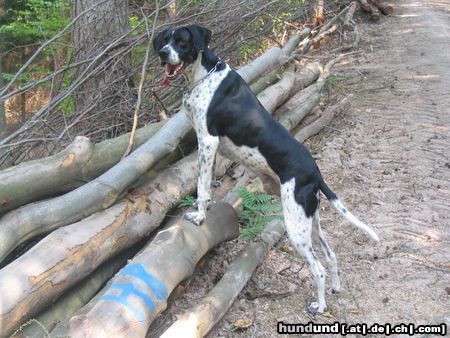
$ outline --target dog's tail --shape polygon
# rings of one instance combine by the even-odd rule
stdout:
[[[368,226],[359,220],[344,206],[340,200],[336,195],[328,186],[323,180],[321,180],[320,189],[331,203],[339,212],[343,216],[354,225],[366,233],[370,237],[375,241],[379,241],[378,235]]]

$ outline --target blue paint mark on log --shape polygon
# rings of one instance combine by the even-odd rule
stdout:
[[[168,296],[168,291],[165,285],[160,281],[146,271],[145,267],[141,264],[129,264],[119,272],[119,275],[127,275],[135,277],[141,280],[147,284],[147,285],[160,300],[164,299]]]
[[[138,297],[143,300],[150,311],[154,310],[155,305],[149,295],[139,290],[130,280],[126,282],[114,282],[109,289],[100,299],[112,301],[123,305],[131,310],[139,321],[144,321],[146,318],[145,314],[128,301],[128,297],[131,295]],[[167,287],[160,281],[146,271],[144,265],[140,264],[129,264],[118,273],[118,276],[132,276],[144,282],[160,300],[166,299],[169,293]],[[108,291],[114,289],[118,289],[122,291],[120,295],[116,295],[108,294]]]

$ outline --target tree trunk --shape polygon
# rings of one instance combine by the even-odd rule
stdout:
[[[96,72],[77,88],[74,94],[75,113],[80,113],[87,110],[98,112],[103,111],[111,116],[111,126],[114,122],[114,118],[119,117],[125,111],[130,111],[135,100],[130,79],[131,73],[131,53],[120,53],[120,47],[116,47],[104,55],[96,64],[92,65],[88,72],[97,67],[101,66],[101,70]],[[97,6],[95,10],[88,13],[75,22],[73,29],[72,36],[74,51],[74,62],[85,60],[97,55],[107,47],[111,42],[127,33],[130,29],[128,18],[128,0],[109,0]],[[100,1],[98,0],[73,0],[71,4],[71,17],[74,18]],[[80,66],[75,75],[75,79],[86,71],[86,66]],[[117,57],[110,58],[115,53]],[[128,99],[131,104],[125,104]],[[106,58],[110,60],[105,63]]]
[[[204,337],[223,316],[233,303],[234,300],[245,286],[253,274],[254,270],[260,265],[273,245],[278,242],[283,235],[285,230],[282,221],[273,221],[268,224],[263,232],[258,236],[258,240],[255,240],[246,245],[245,249],[240,252],[230,265],[224,275],[215,287],[194,307],[184,314],[180,316],[176,322],[160,337],[162,338],[174,338],[183,337],[196,338]]]
[[[381,11],[384,15],[392,15],[394,11],[394,8],[392,4],[385,3],[381,3],[379,6],[379,7]]]
[[[191,123],[185,113],[181,111],[173,117],[150,139],[130,155],[96,179],[66,194],[47,200],[23,206],[4,215],[0,220],[0,260],[16,246],[25,240],[42,233],[47,233],[56,229],[61,226],[75,222],[94,213],[107,208],[117,202],[133,182],[135,181],[164,156],[174,151],[181,140],[191,130]]]
[[[323,25],[324,21],[324,0],[316,0],[316,2],[314,6],[314,21],[317,26],[319,26]]]
[[[16,260],[0,270],[0,293],[9,297],[2,297],[0,303],[0,333],[9,334],[21,323],[55,300],[66,290],[93,271],[98,266],[114,255],[138,242],[160,225],[169,210],[174,207],[181,198],[194,190],[198,175],[197,153],[193,153],[166,170],[160,173],[153,183],[140,189],[107,210],[97,213],[81,221],[59,229],[53,232]],[[13,286],[20,282],[20,290]],[[7,293],[13,287],[17,292]],[[48,254],[51,247],[51,255]]]
[[[239,234],[239,227],[236,212],[229,204],[216,203],[207,212],[205,221],[201,226],[197,226],[181,217],[171,226],[159,232],[152,242],[124,268],[116,275],[110,287],[89,312],[85,315],[74,317],[70,319],[68,337],[88,337],[92,335],[99,337],[112,337],[116,335],[134,337],[144,337],[151,322],[166,308],[169,295],[180,282],[191,276],[200,258],[216,245],[224,241],[236,238]]]
[[[48,332],[51,332],[57,325],[73,316],[77,311],[90,301],[106,282],[112,278],[127,262],[130,259],[137,253],[137,249],[134,247],[111,259],[104,263],[85,279],[78,283],[66,293],[40,313],[34,319],[45,327]],[[46,337],[41,326],[33,324],[25,326],[23,330],[14,335],[14,338],[22,338],[31,337],[35,338]]]
[[[68,147],[59,153],[52,156],[32,161],[24,162],[16,166],[0,171],[0,216],[6,212],[30,202],[36,201],[65,192],[97,177],[119,162],[127,146],[129,134],[106,140],[97,144],[93,144],[85,137],[76,137]],[[135,139],[135,149],[155,134],[166,122],[151,124],[138,130]]]

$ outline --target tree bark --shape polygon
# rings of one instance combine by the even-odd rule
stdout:
[[[127,145],[129,134],[116,137],[93,145],[86,137],[76,137],[72,143],[64,150],[57,154],[46,158],[25,162],[13,167],[0,171],[0,216],[4,213],[27,203],[39,200],[62,193],[78,186],[83,182],[87,182],[97,177],[119,162]],[[163,121],[138,129],[135,140],[135,149],[150,138],[167,122]]]
[[[196,226],[181,217],[171,226],[165,230],[160,231],[153,241],[120,272],[114,278],[111,286],[87,314],[71,318],[67,335],[74,338],[79,337],[87,337],[93,334],[97,337],[111,337],[118,334],[133,337],[144,337],[151,322],[166,308],[168,298],[172,290],[183,280],[191,276],[197,263],[206,252],[221,242],[235,238],[239,235],[239,228],[237,216],[233,208],[228,204],[218,203],[213,205],[207,213],[206,221],[200,226]]]
[[[343,99],[337,104],[333,106],[327,108],[326,110],[322,112],[320,117],[316,120],[310,124],[302,128],[295,134],[295,138],[300,142],[304,142],[307,139],[317,134],[326,126],[330,124],[334,116],[339,112],[349,109],[352,96],[351,94]]]
[[[370,8],[371,10],[370,19],[373,21],[378,21],[380,18],[380,12],[378,8],[373,3],[369,3]]]
[[[292,36],[286,44],[282,49],[281,64],[275,66],[275,68],[270,71],[265,75],[250,85],[250,87],[254,93],[259,93],[277,81],[281,79],[281,75],[286,69],[286,64],[292,59],[291,55],[297,47],[301,40],[307,37],[311,32],[310,28],[306,28]]]
[[[384,15],[392,15],[394,11],[394,8],[392,4],[385,3],[381,3],[378,7]]]
[[[152,183],[131,194],[127,198],[104,211],[95,214],[81,221],[54,231],[27,252],[0,271],[0,293],[5,294],[0,303],[0,332],[8,334],[18,325],[31,317],[44,307],[56,299],[67,289],[86,276],[107,259],[136,243],[161,224],[166,214],[181,198],[195,189],[198,173],[197,154],[193,153],[160,174]],[[20,282],[20,290],[14,287]],[[6,290],[17,290],[13,293]],[[52,255],[48,254],[51,247]]]
[[[368,0],[359,0],[360,4],[361,4],[361,8],[366,12],[370,13],[371,12],[371,8],[369,4]]]
[[[221,279],[211,291],[194,307],[186,313],[179,317],[177,321],[161,336],[161,338],[196,337],[204,337],[223,316],[232,304],[234,300],[248,282],[254,271],[262,262],[273,245],[280,240],[283,235],[285,230],[282,221],[273,221],[268,224],[257,240],[250,243],[238,255],[233,261]]]
[[[277,47],[273,47],[250,63],[240,68],[238,72],[247,83],[250,84],[258,78],[262,74],[268,69],[272,68],[279,63],[283,54],[281,48]]]
[[[111,117],[111,125],[118,114],[123,114],[124,108],[123,102],[127,101],[134,102],[135,100],[131,78],[131,53],[120,53],[118,48],[112,50],[97,62],[93,67],[94,68],[100,65],[113,54],[118,55],[102,66],[102,71],[95,73],[77,88],[74,94],[75,113],[80,113],[88,110],[100,112],[105,110]],[[75,22],[72,32],[72,38],[74,49],[74,62],[85,60],[97,55],[114,40],[130,31],[128,16],[128,0],[110,0],[97,6],[95,10],[83,16]],[[73,0],[71,4],[71,17],[74,18],[97,3],[100,0]],[[86,67],[80,66],[73,78],[77,78],[86,71]]]
[[[114,204],[126,191],[129,186],[161,158],[174,150],[192,126],[185,112],[180,112],[169,121],[149,140],[130,155],[96,179],[66,194],[52,199],[23,206],[4,215],[0,220],[0,261],[4,258],[13,248],[36,235],[49,232],[61,226],[75,222],[98,211],[103,210]]]
[[[104,263],[85,279],[78,283],[60,298],[33,318],[44,326],[47,332],[50,332],[60,323],[74,315],[78,310],[88,303],[103,285],[114,276],[116,272],[126,264],[128,259],[134,256],[137,250],[135,248],[131,248],[118,256],[111,259]],[[33,324],[27,326],[15,335],[14,338],[37,337],[46,337],[41,326]]]
[[[354,15],[358,8],[359,4],[357,1],[353,1],[349,6],[349,9],[346,14],[344,18],[343,27],[346,30],[348,30],[352,28],[351,20],[353,20]]]

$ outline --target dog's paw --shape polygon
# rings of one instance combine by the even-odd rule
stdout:
[[[201,225],[205,218],[205,215],[197,211],[195,212],[190,212],[185,214],[185,218],[194,224],[198,226]]]
[[[312,302],[307,308],[307,312],[311,314],[320,314],[326,311],[326,306],[321,306],[320,307],[318,302]]]
[[[340,286],[333,286],[331,289],[331,293],[334,294],[338,294],[340,291]]]

